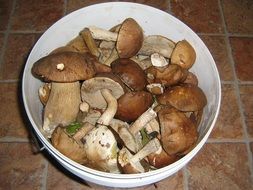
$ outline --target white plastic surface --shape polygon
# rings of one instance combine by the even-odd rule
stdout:
[[[24,104],[29,119],[38,137],[45,147],[60,164],[73,173],[85,180],[102,185],[114,187],[136,187],[156,182],[165,178],[175,173],[191,160],[203,146],[212,130],[216,121],[220,107],[221,93],[221,89],[219,75],[213,59],[207,48],[201,40],[190,28],[174,17],[164,12],[154,8],[140,4],[120,2],[113,2],[93,5],[76,11],[66,16],[57,22],[52,26],[43,34],[34,47],[29,56],[24,71],[22,85],[22,89]],[[202,120],[199,127],[199,131],[200,135],[197,146],[189,153],[181,159],[174,163],[166,167],[150,172],[139,174],[110,174],[91,169],[76,163],[63,155],[53,147],[43,135],[40,130],[42,125],[42,106],[38,98],[38,89],[41,83],[38,79],[34,78],[31,73],[31,68],[34,62],[56,48],[64,45],[78,34],[80,30],[87,26],[93,25],[108,29],[115,25],[121,23],[124,19],[129,17],[134,18],[142,27],[146,35],[153,34],[163,35],[176,42],[180,40],[185,39],[190,42],[196,51],[197,55],[197,59],[191,71],[196,74],[199,80],[199,84],[207,96],[208,104],[205,108]]]

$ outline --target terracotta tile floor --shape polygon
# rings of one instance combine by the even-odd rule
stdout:
[[[178,173],[158,183],[136,189],[143,190],[159,189],[163,190],[176,189],[192,190],[201,189],[239,189],[248,190],[253,189],[253,100],[252,96],[253,90],[253,1],[249,0],[167,0],[160,1],[152,0],[136,0],[131,2],[141,3],[155,7],[172,14],[190,26],[204,41],[215,59],[222,81],[222,98],[221,111],[215,127],[206,144],[196,157]],[[87,186],[84,181],[74,176],[54,162],[52,158],[45,152],[38,154],[33,154],[29,132],[29,127],[23,107],[20,86],[22,71],[29,52],[40,35],[52,24],[66,14],[82,7],[97,3],[108,2],[104,0],[56,0],[52,1],[48,0],[0,0],[0,165],[0,189],[106,189],[111,189],[95,185]]]

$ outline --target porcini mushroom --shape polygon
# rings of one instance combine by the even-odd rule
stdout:
[[[109,78],[105,77],[94,77],[90,79],[85,81],[84,81],[81,87],[81,94],[82,100],[88,103],[91,107],[96,108],[102,109],[106,108],[107,104],[100,90],[104,89],[108,89],[112,93],[113,97],[117,99],[122,95],[124,94],[124,91],[120,84]]]
[[[119,119],[123,121],[130,122],[134,121],[151,106],[153,102],[153,98],[151,94],[149,92],[143,91],[138,91],[136,92],[128,92],[121,96],[118,100],[118,108],[116,113],[115,118]]]
[[[135,91],[143,90],[145,87],[147,83],[146,76],[144,72],[139,65],[132,60],[131,59],[127,59],[119,58],[113,62],[111,66],[112,68],[112,72],[120,78],[124,84],[132,90]]]
[[[183,40],[178,42],[177,43],[171,55],[171,62],[172,64],[176,64],[185,69],[187,69],[191,68],[194,63],[196,59],[196,53],[194,49],[191,45],[187,40]]]
[[[138,52],[142,45],[143,39],[143,33],[142,29],[138,23],[133,19],[131,18],[126,18],[122,23],[119,29],[118,33],[116,33],[108,31],[95,27],[87,27],[89,28],[94,39],[106,40],[111,41],[117,41],[116,44],[116,49],[120,58],[129,58],[133,56]]]
[[[43,79],[45,81],[52,81],[52,85],[50,94],[47,103],[45,107],[44,113],[43,130],[47,133],[49,137],[56,126],[60,124],[64,125],[68,125],[76,119],[79,109],[79,104],[81,103],[80,90],[80,85],[79,80],[85,80],[90,78],[95,75],[95,70],[93,64],[86,59],[84,54],[73,52],[62,52],[60,53],[52,54],[42,58],[33,64],[32,73],[36,76]]]
[[[167,58],[170,58],[173,50],[175,47],[175,42],[163,36],[159,35],[149,35],[144,38],[143,44],[141,48],[138,53],[138,54],[143,55],[147,55],[149,56],[153,54],[154,53],[158,53],[163,56]]]
[[[162,94],[158,96],[157,95],[157,99],[160,104],[166,105],[170,105],[181,111],[186,111],[184,112],[190,111],[194,111],[201,110],[206,105],[207,101],[206,97],[203,91],[197,86],[188,84],[188,85],[179,86],[175,86],[167,90]]]
[[[144,147],[135,154],[133,155],[126,149],[124,148],[120,150],[118,158],[118,161],[124,173],[129,173],[127,174],[134,173],[141,173],[145,172],[145,169],[140,162],[142,160],[147,156],[150,154],[155,152],[158,151],[161,146],[159,140],[155,138],[155,139],[150,140]]]

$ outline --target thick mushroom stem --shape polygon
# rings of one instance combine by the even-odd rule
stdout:
[[[131,133],[135,136],[144,126],[157,116],[156,112],[151,108],[150,108],[142,114],[131,126],[129,129]]]
[[[129,161],[135,163],[133,162],[137,162],[141,160],[147,156],[152,153],[154,153],[160,150],[161,149],[161,145],[158,139],[157,138],[153,138],[155,139],[150,140],[145,146],[132,157]]]
[[[117,41],[118,35],[118,33],[115,33],[101,28],[94,26],[90,26],[88,27],[90,31],[93,38],[96,39],[100,40],[113,41]]]
[[[107,107],[103,114],[101,116],[98,120],[97,123],[99,124],[108,126],[113,118],[117,110],[117,99],[111,94],[110,90],[106,89],[101,89],[101,93],[105,99],[107,103]]]
[[[45,107],[43,128],[48,134],[50,138],[51,134],[57,125],[61,124],[64,126],[69,124],[75,120],[77,116],[79,110],[79,106],[81,102],[80,91],[80,83],[78,82],[66,83],[58,83],[52,82],[52,86],[49,98]]]

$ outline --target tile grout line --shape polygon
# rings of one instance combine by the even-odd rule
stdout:
[[[8,24],[6,29],[4,33],[4,38],[2,47],[0,57],[0,74],[2,74],[3,70],[2,72],[2,68],[4,63],[4,53],[5,55],[8,40],[11,26],[11,19],[14,13],[16,5],[16,0],[14,0],[11,8],[11,12],[10,12]]]
[[[189,177],[187,168],[187,164],[184,168],[183,166],[183,188],[184,190],[188,190],[189,188],[189,183],[188,179]]]
[[[44,159],[44,162],[45,166],[41,181],[41,186],[42,184],[41,189],[42,190],[47,190],[47,183],[48,171],[48,167],[49,163],[48,163],[47,159]]]
[[[249,139],[248,135],[247,130],[244,113],[242,104],[240,96],[240,92],[238,79],[236,73],[235,67],[235,63],[233,57],[231,45],[229,39],[229,33],[228,33],[225,21],[225,17],[223,13],[223,9],[222,7],[221,0],[218,1],[222,22],[224,28],[225,36],[225,43],[227,47],[228,56],[230,61],[232,64],[232,69],[235,81],[235,90],[238,103],[239,111],[241,117],[242,123],[243,133],[245,141],[248,157],[249,164],[249,168],[251,175],[251,179],[253,182],[253,165],[250,147]]]
[[[5,80],[0,80],[0,83],[15,83],[19,82],[19,79],[5,79],[7,80],[3,79]]]
[[[67,8],[68,0],[64,0],[63,7],[63,16],[65,16],[67,12]]]
[[[167,0],[168,4],[168,12],[171,13],[172,12],[171,5],[171,1],[169,0]]]

